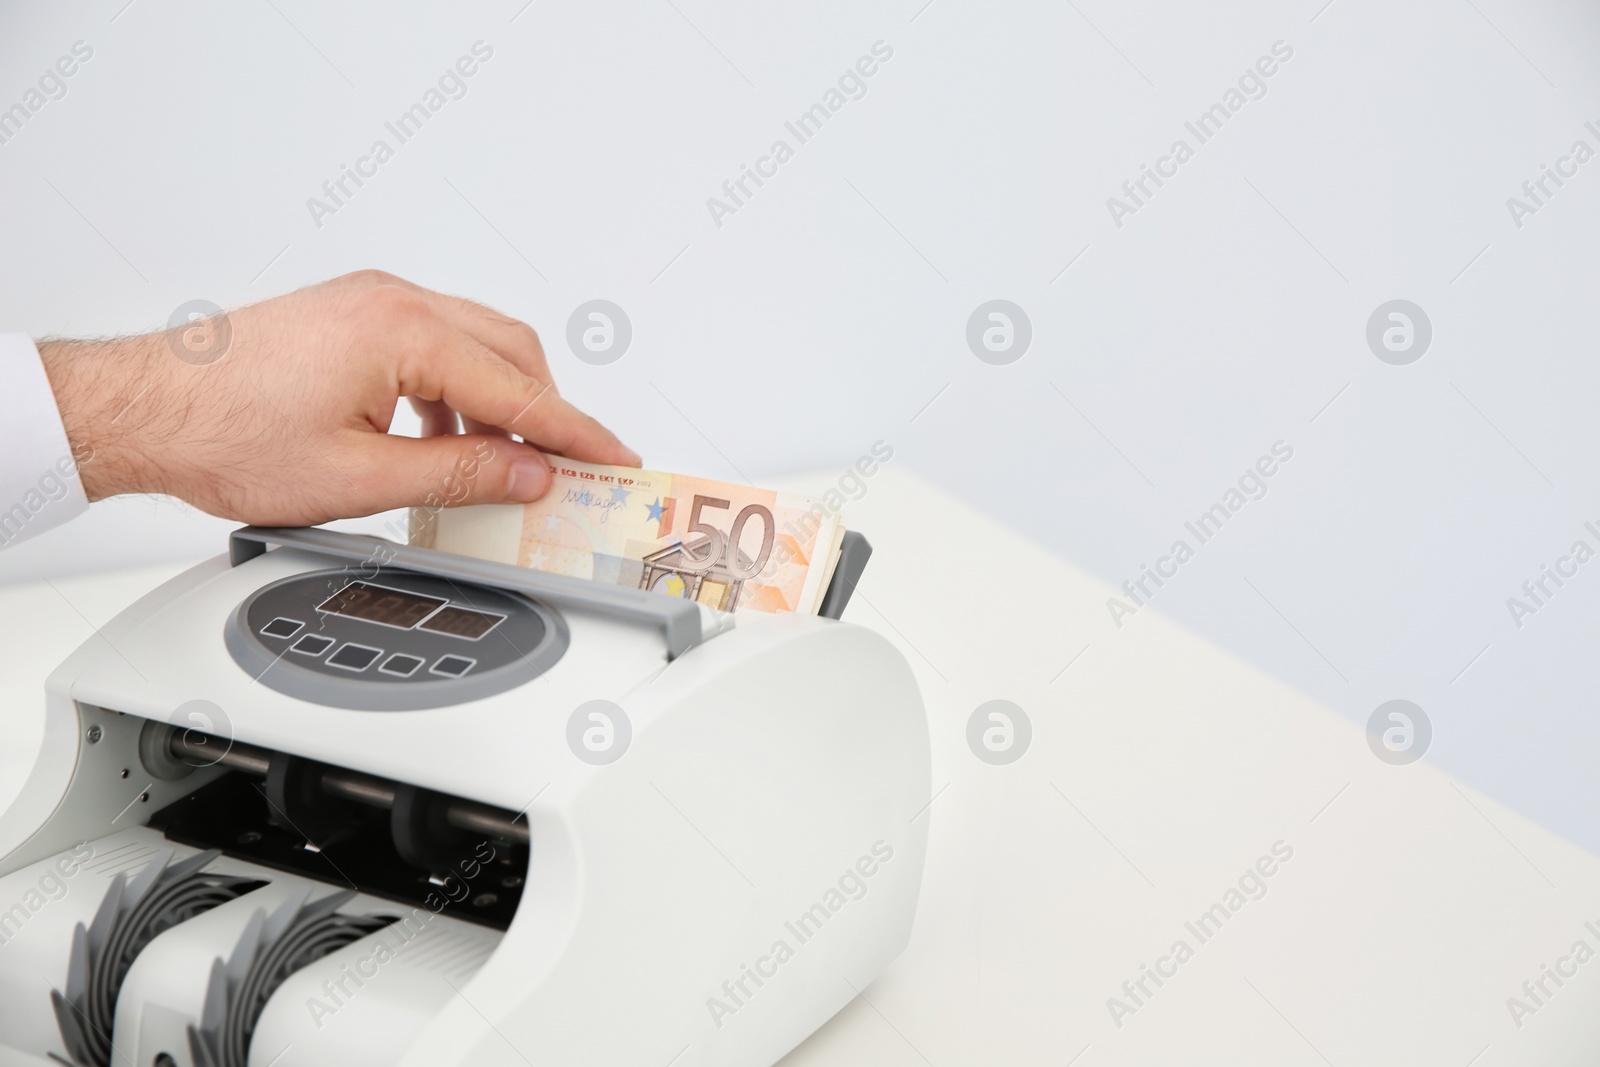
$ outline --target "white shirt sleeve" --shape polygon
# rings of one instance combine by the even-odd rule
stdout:
[[[0,419],[0,550],[65,522],[86,510],[88,503],[49,381],[36,347],[25,334],[0,334],[0,386],[5,392],[6,417]]]

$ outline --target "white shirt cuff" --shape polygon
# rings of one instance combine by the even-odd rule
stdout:
[[[36,347],[28,336],[21,334],[0,334],[0,382],[6,391],[6,417],[0,420],[0,548],[5,548],[67,521],[86,510],[88,503],[49,381]]]

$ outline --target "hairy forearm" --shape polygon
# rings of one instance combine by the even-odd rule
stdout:
[[[37,345],[74,455],[85,457],[78,472],[89,500],[93,501],[126,492],[163,492],[162,472],[151,443],[170,434],[183,423],[182,405],[146,403],[153,392],[166,397],[157,380],[162,368],[152,365],[148,349],[159,342],[159,335],[106,341],[49,340]]]
[[[639,464],[638,457],[598,423],[569,404],[554,387],[538,336],[527,325],[467,301],[433,292],[378,272],[358,272],[248,307],[213,314],[161,332],[106,341],[45,340],[37,345],[89,500],[129,493],[169,493],[213,514],[260,525],[296,525],[362,515],[421,502],[463,461],[490,443],[489,461],[474,460],[472,492],[451,504],[534,500],[548,487],[548,468],[537,446],[596,462]],[[418,441],[388,434],[397,402],[406,397],[418,408],[430,433],[448,435]]]

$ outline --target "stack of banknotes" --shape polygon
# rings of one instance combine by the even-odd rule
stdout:
[[[551,457],[552,488],[540,501],[523,505],[484,505],[441,510],[417,509],[411,515],[411,544],[693,600],[718,611],[817,614],[837,562],[844,530],[837,513],[820,502],[778,492],[671,473],[591,464]]]

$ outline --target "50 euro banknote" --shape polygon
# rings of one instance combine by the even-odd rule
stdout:
[[[471,506],[451,509],[414,509],[411,518],[411,544],[689,599],[721,611],[816,614],[837,562],[844,531],[837,512],[821,503],[789,494],[678,474],[585,463],[554,457],[550,460],[551,486],[544,498],[529,504]]]

